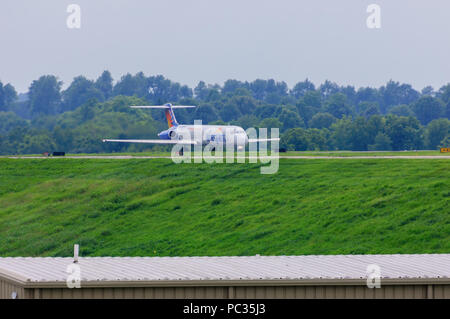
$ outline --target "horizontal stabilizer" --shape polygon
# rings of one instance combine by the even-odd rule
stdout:
[[[105,142],[109,142],[130,143],[147,143],[152,144],[150,143],[159,144],[188,144],[193,145],[197,144],[197,142],[192,140],[163,140],[159,139],[151,140],[135,140],[115,139],[104,139],[101,141]]]
[[[197,106],[179,105],[171,105],[173,106],[162,105],[156,106],[156,105],[154,106],[130,106],[131,108],[142,109],[166,109],[173,108],[171,109],[180,108],[194,108]]]
[[[279,141],[281,139],[279,138],[269,138],[265,139],[248,139],[248,143],[265,142],[275,141]]]

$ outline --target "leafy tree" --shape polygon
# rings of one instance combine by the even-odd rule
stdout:
[[[327,98],[338,93],[339,91],[339,86],[335,83],[328,80],[327,80],[322,84],[320,85],[319,90],[324,98]]]
[[[331,141],[334,148],[341,150],[352,150],[352,145],[353,131],[351,118],[345,117],[335,122],[331,127],[332,134],[331,135]]]
[[[202,120],[204,125],[205,124],[206,124],[213,121],[218,120],[218,116],[216,113],[215,109],[209,104],[202,104],[196,108],[195,113],[195,119],[198,120]]]
[[[318,113],[320,111],[316,107],[303,105],[300,103],[297,104],[298,113],[303,120],[307,123],[309,123],[314,115]]]
[[[392,142],[388,135],[385,134],[381,132],[376,135],[375,140],[374,139],[375,144],[371,145],[369,145],[368,149],[372,151],[388,151],[392,150]]]
[[[322,104],[321,100],[321,96],[319,91],[310,91],[306,92],[302,100],[303,104],[307,106],[311,106],[316,108],[320,108]]]
[[[120,81],[116,83],[113,89],[113,95],[119,95],[136,96],[141,98],[145,98],[157,104],[163,104],[163,103],[179,101],[181,99],[192,98],[193,94],[191,89],[185,85],[180,85],[179,83],[173,82],[161,75],[146,77],[143,72],[140,72],[135,75],[127,74],[121,77]]]
[[[11,106],[13,102],[17,99],[17,93],[14,87],[10,84],[9,83],[3,86],[3,84],[0,80],[0,111],[7,111],[9,106]]]
[[[439,96],[444,103],[449,103],[450,101],[450,82],[439,89]]]
[[[265,87],[266,92],[266,96],[273,94],[280,96],[286,96],[288,93],[288,87],[286,83],[284,81],[280,82],[276,82],[276,81],[272,79],[268,79],[266,83],[266,89]]]
[[[48,131],[42,130],[38,130],[34,129],[27,132],[24,139],[27,143],[17,143],[15,146],[19,154],[37,154],[45,152],[49,152],[54,151],[56,147],[53,140]]]
[[[267,118],[270,117],[278,117],[278,116],[281,111],[281,107],[274,105],[270,105],[266,104],[256,108],[254,114],[255,115],[261,119]]]
[[[397,105],[393,107],[389,110],[389,113],[394,115],[401,116],[406,116],[406,117],[410,116],[414,116],[414,113],[408,105],[403,104],[401,105]]]
[[[399,117],[392,115],[388,115],[386,118],[385,131],[391,140],[393,150],[413,150],[420,149],[423,145],[422,138],[421,140],[422,130],[419,121],[413,117]]]
[[[0,112],[0,133],[1,135],[5,135],[12,130],[17,127],[22,127],[24,128],[28,126],[28,123],[24,120],[12,112]]]
[[[367,129],[367,125],[365,117],[358,117],[352,122],[351,129],[351,136],[350,140],[351,150],[358,151],[363,151],[367,150],[368,145],[370,142],[370,135]]]
[[[253,94],[253,97],[259,100],[263,100],[265,98],[266,94],[266,90],[267,82],[264,80],[260,79],[256,79],[256,80],[250,83],[249,87]]]
[[[333,123],[337,120],[334,116],[329,113],[318,113],[313,116],[309,122],[309,127],[314,128],[321,129],[326,128],[330,128]]]
[[[73,152],[138,151],[153,149],[168,150],[164,146],[119,144],[115,145],[101,143],[101,138],[109,137],[124,138],[148,138],[167,128],[164,113],[159,110],[132,110],[129,105],[173,103],[198,106],[196,110],[183,109],[177,110],[177,119],[183,123],[192,123],[194,119],[201,119],[206,123],[229,123],[245,127],[278,127],[283,129],[283,142],[289,136],[290,149],[320,150],[331,149],[364,150],[396,150],[430,148],[441,145],[448,140],[445,121],[438,120],[443,117],[450,117],[450,83],[435,91],[428,86],[419,93],[409,85],[391,81],[379,88],[359,88],[356,92],[354,86],[341,86],[327,80],[316,90],[314,84],[307,79],[289,90],[285,82],[258,79],[250,83],[236,80],[227,80],[223,86],[201,82],[193,90],[187,86],[171,81],[160,75],[147,77],[141,72],[134,75],[126,74],[114,86],[111,74],[105,70],[94,82],[82,76],[76,78],[62,94],[63,102],[61,106],[61,83],[54,76],[44,76],[32,83],[29,94],[17,95],[13,86],[0,84],[0,154],[37,151],[47,145]],[[17,114],[1,112],[8,108]],[[310,129],[303,129],[305,123],[309,125]],[[429,124],[424,129],[420,123]],[[21,119],[34,119],[29,122]]]
[[[309,142],[308,139],[308,135],[306,130],[301,128],[294,128],[287,130],[285,134],[282,135],[280,142],[280,146],[289,150],[304,151],[308,149]]]
[[[305,81],[297,83],[290,92],[291,96],[292,95],[297,99],[304,96],[307,92],[311,91],[315,91],[315,85],[307,79],[305,79]]]
[[[319,112],[321,107],[321,97],[320,92],[316,91],[310,91],[306,92],[303,98],[299,99],[298,103],[296,104],[299,115],[306,121],[304,122],[309,122],[310,120],[314,115],[315,114]]]
[[[244,83],[240,81],[231,79],[226,81],[225,81],[224,85],[222,89],[222,93],[226,94],[227,93],[232,93],[236,91],[237,89],[242,88],[248,88],[248,83]]]
[[[435,149],[439,146],[446,136],[450,135],[450,121],[447,119],[437,119],[430,122],[426,128],[425,133],[425,143],[427,148],[431,149]]]
[[[235,103],[227,103],[219,110],[219,114],[222,120],[226,122],[227,122],[238,119],[242,114],[241,113]]]
[[[182,85],[184,86],[179,86],[178,93],[178,99],[184,99],[191,98],[193,97],[193,93],[192,89],[187,86],[188,85]]]
[[[267,94],[265,100],[267,103],[274,104],[281,104],[281,96],[276,93],[272,92]]]
[[[195,87],[194,91],[195,97],[201,100],[205,100],[208,93],[208,89],[204,81],[200,81],[196,87]]]
[[[8,110],[6,109],[5,96],[4,87],[3,89],[3,84],[0,80],[0,111],[4,111]]]
[[[421,92],[421,95],[426,95],[433,96],[433,98],[436,94],[436,92],[434,92],[434,90],[432,86],[427,86],[423,88]]]
[[[282,124],[283,125],[277,118],[266,118],[260,122],[259,127],[264,128],[282,128]]]
[[[370,118],[371,116],[380,114],[379,106],[377,102],[361,102],[358,106],[358,111],[360,116],[362,116],[366,118]]]
[[[121,77],[120,81],[117,82],[113,89],[113,93],[115,96],[120,95],[132,96],[135,95],[139,97],[146,97],[149,93],[149,85],[148,80],[142,72],[140,72],[133,76],[129,73]],[[158,88],[156,84],[154,84],[154,88],[152,90],[158,89],[159,90],[164,90],[164,87]],[[153,95],[158,95],[154,93]]]
[[[346,96],[348,101],[352,104],[355,104],[356,102],[357,97],[355,89],[353,86],[347,86],[345,87],[341,87],[339,91]]]
[[[231,124],[233,125],[237,125],[242,127],[245,129],[253,127],[255,128],[258,126],[259,120],[256,116],[252,115],[245,115],[241,117],[236,121],[232,121]]]
[[[200,100],[205,101],[215,101],[219,99],[220,98],[219,87],[215,85],[214,86],[210,85],[206,85],[204,81],[200,81],[194,90],[195,97]]]
[[[375,139],[378,134],[384,132],[385,122],[385,118],[379,115],[373,115],[375,116],[371,116],[367,121],[366,126],[366,128],[368,136],[368,144],[371,144],[375,142]]]
[[[95,84],[95,88],[96,88],[101,92],[102,92],[103,96],[105,99],[109,99],[112,95],[113,89],[113,79],[110,72],[106,70],[101,74],[101,76],[96,80]]]
[[[192,98],[192,90],[186,86],[181,86],[179,83],[173,82],[160,76],[156,77],[149,77],[149,92],[148,99],[155,101],[160,104],[169,101],[177,101],[184,98]]]
[[[244,95],[242,94],[248,93],[250,92],[244,89],[239,89],[234,92],[241,94],[239,95],[233,96],[231,99],[231,103],[235,104],[241,114],[252,114],[254,111],[257,105],[256,101],[250,96]]]
[[[284,108],[280,114],[279,119],[282,122],[283,126],[282,125],[283,131],[290,128],[299,127],[304,127],[305,125],[303,120],[297,113],[286,108]]]
[[[54,142],[56,146],[59,150],[71,150],[73,146],[73,141],[74,137],[71,129],[64,129],[59,126],[59,125],[54,128],[53,132],[53,136]]]
[[[51,75],[43,75],[38,80],[34,80],[29,88],[28,96],[29,98],[29,107],[33,116],[43,115],[56,114],[59,109],[61,101],[61,91],[62,82],[58,80],[55,76]]]
[[[14,87],[9,83],[3,87],[4,93],[5,103],[8,107],[9,106],[17,100],[18,96],[16,91]]]
[[[356,93],[355,103],[358,104],[361,102],[379,102],[381,99],[380,95],[377,89],[368,87],[364,87],[366,88],[359,88],[357,92]]]
[[[402,104],[409,104],[417,100],[420,95],[417,91],[413,89],[411,85],[407,84],[401,84],[397,82],[390,80],[386,85],[380,88],[380,94],[382,99],[381,110],[384,115],[387,112],[391,106]]]
[[[220,100],[220,98],[221,98],[219,89],[213,87],[208,89],[208,93],[206,99],[204,99],[208,102],[212,102]]]
[[[80,108],[81,117],[83,121],[86,121],[91,119],[95,116],[94,107],[95,107],[97,103],[97,99],[93,98],[92,98],[78,108]]]
[[[325,107],[325,111],[331,114],[337,118],[341,118],[344,116],[348,116],[352,114],[352,111],[350,107],[347,102],[347,99],[345,95],[341,93],[336,93],[329,98]]]
[[[83,76],[75,77],[70,85],[62,94],[63,99],[62,108],[62,112],[73,110],[85,103],[89,100],[94,99],[99,101],[103,101],[104,99],[103,93],[96,87],[93,81],[87,79]]]
[[[444,106],[442,102],[438,99],[430,96],[422,96],[419,100],[412,104],[412,108],[415,114],[419,120],[424,126],[433,120],[444,116]]]
[[[440,88],[439,93],[439,95],[441,99],[445,105],[445,112],[444,116],[448,119],[450,119],[450,83]]]
[[[321,151],[329,149],[328,142],[329,144],[329,131],[326,129],[318,130],[320,129],[316,129],[312,128],[314,129],[309,129],[307,130],[308,136],[308,150]]]

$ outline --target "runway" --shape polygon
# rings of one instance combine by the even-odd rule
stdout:
[[[400,155],[398,156],[330,156],[281,156],[277,157],[271,156],[257,156],[235,157],[235,159],[258,159],[269,160],[278,158],[281,159],[338,159],[342,160],[361,159],[450,159],[450,155],[436,156],[419,155],[415,156]],[[113,156],[115,155],[84,155],[82,156],[65,156],[57,157],[49,156],[51,157],[37,156],[6,156],[1,158],[16,159],[41,159],[45,160],[47,159],[51,160],[66,159],[114,159],[118,160],[139,159],[173,159],[169,156],[143,156],[121,155]],[[213,156],[204,156],[203,159],[217,159]],[[192,156],[191,159],[198,159],[203,158],[200,156]]]

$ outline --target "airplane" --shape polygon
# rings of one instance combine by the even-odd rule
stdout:
[[[177,122],[173,109],[180,108],[194,108],[197,106],[187,105],[172,105],[170,102],[163,105],[147,106],[129,106],[135,109],[163,109],[168,123],[168,129],[158,133],[159,139],[103,139],[102,142],[137,143],[172,144],[197,145],[203,145],[222,146],[228,143],[232,143],[236,146],[238,150],[244,150],[246,145],[250,143],[279,141],[279,138],[273,138],[255,139],[249,138],[246,132],[243,128],[238,126],[216,125],[184,125]],[[200,134],[194,132],[196,128],[201,128]]]

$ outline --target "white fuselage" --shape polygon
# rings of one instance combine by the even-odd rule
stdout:
[[[238,126],[214,125],[179,125],[172,127],[166,131],[160,133],[160,138],[171,139],[171,140],[186,139],[195,141],[199,144],[205,145],[209,144],[216,145],[231,143],[238,147],[243,146],[244,148],[248,141],[248,137],[244,129]]]

